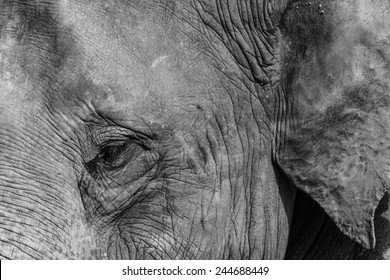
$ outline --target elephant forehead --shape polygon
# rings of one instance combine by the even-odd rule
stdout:
[[[77,8],[69,3],[62,8],[62,20],[64,24],[72,29],[72,33],[76,38],[77,55],[69,58],[64,71],[64,83],[68,84],[68,90],[62,91],[66,95],[76,95],[78,99],[91,104],[97,109],[122,114],[153,117],[160,120],[168,115],[179,114],[191,111],[191,105],[205,105],[211,94],[218,90],[212,69],[199,56],[199,52],[190,47],[188,40],[183,36],[178,35],[172,24],[161,23],[160,19],[152,13],[138,13],[128,7],[117,10],[114,6],[106,5],[92,5],[84,9]]]
[[[108,57],[98,61],[90,61],[93,66],[84,74],[79,77],[77,96],[86,102],[90,102],[100,110],[105,111],[117,110],[131,112],[142,112],[147,111],[156,112],[156,109],[162,110],[169,108],[170,110],[186,105],[189,101],[188,97],[195,96],[200,97],[206,90],[198,84],[190,82],[186,76],[185,70],[180,70],[181,67],[173,56],[167,54],[166,56],[158,57],[149,65],[144,65],[135,67],[131,60],[118,64],[115,63]],[[197,102],[201,102],[199,97]]]

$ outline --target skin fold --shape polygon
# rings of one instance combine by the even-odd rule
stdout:
[[[389,4],[385,1],[247,1],[197,0],[176,1],[106,0],[12,1],[2,0],[0,4],[0,259],[278,259],[327,258],[332,259],[389,258],[390,231],[388,153],[390,147],[387,110],[389,98]],[[339,240],[339,246],[328,247],[335,240]]]

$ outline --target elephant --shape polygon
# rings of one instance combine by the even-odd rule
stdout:
[[[384,0],[75,0],[1,0],[0,5],[0,259],[7,259],[306,259],[390,259],[390,110],[390,1]]]

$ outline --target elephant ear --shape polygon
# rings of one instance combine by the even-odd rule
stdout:
[[[343,89],[343,97],[339,98],[324,94],[329,89],[325,86],[317,91],[323,104],[328,100],[327,106],[315,106],[316,102],[308,101],[308,96],[312,95],[315,90],[308,92],[302,88],[307,88],[302,81],[295,81],[291,89],[295,96],[293,103],[288,106],[293,109],[290,118],[291,122],[286,126],[283,145],[278,147],[277,160],[280,167],[297,187],[305,192],[319,204],[342,232],[366,248],[371,250],[375,245],[374,218],[376,209],[382,197],[389,191],[390,157],[390,127],[389,123],[390,115],[387,109],[390,105],[390,101],[385,102],[385,93],[378,92],[376,86],[368,86],[364,88],[365,94],[376,99],[381,98],[381,103],[367,99],[362,102],[355,99],[359,93],[359,89],[355,88],[349,94],[347,89]],[[311,81],[310,77],[304,81]]]
[[[375,244],[374,219],[375,211],[381,199],[389,189],[390,165],[390,85],[389,78],[390,44],[388,24],[381,23],[382,19],[386,19],[386,23],[390,23],[388,4],[380,1],[372,2],[356,1],[356,5],[346,8],[341,1],[326,4],[325,17],[311,12],[311,6],[290,7],[283,17],[283,31],[285,44],[283,47],[282,90],[286,103],[279,107],[283,109],[281,125],[276,130],[276,157],[281,168],[296,186],[305,192],[320,205],[343,233],[367,248],[373,248]]]

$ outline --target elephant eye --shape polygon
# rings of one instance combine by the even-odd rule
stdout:
[[[153,159],[155,155],[155,151],[151,148],[154,147],[154,140],[147,135],[133,131],[129,129],[125,129],[114,127],[104,127],[91,133],[91,139],[89,148],[90,155],[89,160],[85,162],[85,166],[91,175],[95,176],[104,174],[109,175],[115,175],[117,171],[125,171],[137,173],[141,172],[146,163]]]
[[[99,155],[98,154],[99,159],[105,163],[112,163],[121,155],[122,151],[124,151],[126,147],[126,144],[123,144],[119,145],[108,145],[102,148],[101,149]]]
[[[106,144],[101,147],[99,153],[94,160],[98,164],[107,170],[113,170],[121,168],[128,164],[132,160],[136,158],[143,152],[143,148],[138,144],[131,141],[126,142],[115,142]]]

